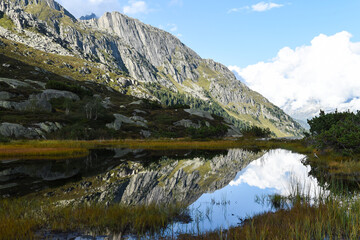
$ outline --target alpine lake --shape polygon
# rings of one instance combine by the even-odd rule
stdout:
[[[112,147],[90,149],[89,155],[76,158],[56,159],[16,157],[3,158],[0,162],[0,195],[3,201],[19,200],[26,202],[36,198],[43,204],[50,204],[56,207],[99,206],[106,208],[116,204],[128,208],[142,206],[147,211],[146,206],[165,208],[169,206],[180,206],[175,216],[162,222],[162,226],[157,229],[150,228],[137,232],[130,227],[115,232],[93,228],[87,228],[54,231],[48,227],[35,231],[31,238],[42,239],[175,239],[179,236],[196,236],[209,232],[225,232],[231,228],[240,226],[255,215],[272,212],[285,208],[292,208],[288,199],[276,204],[271,196],[287,197],[299,193],[311,200],[322,196],[330,195],[329,184],[322,179],[318,179],[313,167],[307,163],[307,155],[280,148],[262,150],[261,148],[249,149],[244,148],[204,149],[160,149],[156,150],[137,148]]]

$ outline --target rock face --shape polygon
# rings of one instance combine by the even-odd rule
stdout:
[[[154,84],[174,92],[182,92],[186,94],[213,104],[218,104],[228,116],[241,121],[262,126],[267,126],[279,136],[298,135],[302,130],[300,125],[258,93],[252,91],[242,83],[236,79],[233,73],[223,65],[210,60],[203,59],[174,36],[169,33],[128,17],[118,12],[106,13],[101,17],[78,21],[68,12],[53,0],[34,0],[22,1],[18,0],[10,1],[0,1],[0,11],[4,12],[14,23],[20,35],[1,27],[0,28],[0,36],[22,43],[43,51],[64,55],[71,55],[90,60],[99,61],[110,71],[123,71],[142,84],[134,86],[132,94],[139,97],[154,98],[151,94],[147,93],[147,84]],[[108,78],[105,82],[113,81],[124,87],[129,87],[130,81],[121,79],[115,80]],[[89,73],[90,69],[80,69],[85,74]],[[46,17],[43,11],[48,11],[53,13]],[[27,30],[34,27],[39,33]]]

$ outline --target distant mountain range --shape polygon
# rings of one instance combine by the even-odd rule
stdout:
[[[281,137],[290,136],[298,136],[302,134],[303,128],[293,119],[258,93],[253,91],[240,81],[236,80],[235,76],[227,67],[210,59],[203,59],[174,36],[169,33],[117,12],[106,13],[98,19],[93,13],[78,20],[62,6],[53,0],[1,0],[0,5],[0,38],[23,44],[32,49],[42,51],[45,57],[39,63],[23,52],[20,57],[14,56],[13,52],[2,51],[3,56],[11,56],[56,74],[80,81],[86,80],[103,84],[112,88],[123,94],[131,95],[135,97],[157,101],[169,106],[182,105],[187,105],[192,108],[207,111],[225,118],[230,123],[240,129],[253,125],[268,128],[277,136]],[[66,58],[80,59],[84,66],[66,66]]]
[[[83,16],[80,17],[80,20],[89,20],[98,18],[93,12],[92,14]]]

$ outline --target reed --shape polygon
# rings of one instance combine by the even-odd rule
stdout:
[[[244,221],[241,226],[232,228],[223,233],[225,239],[317,239],[321,240],[326,239],[359,239],[360,235],[360,198],[349,194],[340,196],[331,195],[319,198],[314,203],[314,199],[310,199],[299,193],[300,195],[291,196],[291,207],[281,208],[277,211],[257,215]],[[182,235],[178,239],[219,239],[220,230],[196,236]],[[269,200],[281,201],[277,196]]]
[[[88,205],[84,204],[73,206],[57,206],[49,201],[33,200],[26,198],[19,198],[21,199],[0,200],[0,239],[32,239],[43,238],[46,236],[39,236],[42,230],[49,230],[53,232],[81,232],[85,233],[90,232],[94,234],[105,234],[109,233],[122,235],[130,233],[138,235],[143,235],[158,232],[166,227],[172,220],[183,213],[185,207],[179,204],[169,205],[163,205],[155,204],[135,206],[128,206],[117,204],[108,206],[97,204]]]

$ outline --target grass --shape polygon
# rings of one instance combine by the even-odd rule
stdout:
[[[277,205],[281,209],[275,212],[270,212],[258,215],[243,221],[242,225],[232,228],[227,231],[223,231],[219,230],[214,232],[202,234],[198,236],[182,235],[179,239],[270,239],[316,239],[320,240],[327,239],[359,239],[360,235],[360,200],[358,195],[355,199],[352,195],[348,194],[341,197],[333,195],[326,197],[319,197],[316,199],[310,199],[301,194],[297,194],[287,199],[291,201],[291,207],[282,207],[280,196],[270,196],[270,201]]]
[[[4,28],[9,30],[13,30],[15,27],[14,23],[12,21],[7,15],[3,14],[0,13],[0,26]]]
[[[23,198],[21,199],[0,200],[0,239],[38,239],[38,235],[41,230],[49,230],[53,232],[84,232],[91,231],[98,234],[105,234],[109,232],[119,234],[133,233],[139,235],[156,232],[164,228],[175,218],[181,215],[185,207],[178,204],[167,206],[159,205],[155,204],[138,206],[127,206],[116,204],[107,207],[103,205],[96,205],[58,206],[50,202]]]
[[[60,157],[58,158],[75,157],[80,157],[87,156],[89,153],[88,149],[81,148],[61,147],[39,147],[28,145],[24,146],[12,145],[14,146],[0,145],[0,158],[17,157],[25,157],[30,158],[32,157],[39,158],[54,157],[52,158]]]
[[[87,154],[89,149],[109,147],[124,147],[134,149],[140,148],[143,149],[157,150],[182,149],[218,149],[241,148],[256,150],[265,149],[284,148],[302,153],[311,153],[311,149],[306,147],[299,141],[258,141],[254,139],[226,140],[209,140],[197,141],[186,139],[167,139],[145,140],[125,139],[123,140],[95,140],[89,141],[67,140],[15,140],[8,143],[0,143],[0,157],[19,156],[57,156],[64,155],[69,156],[73,155],[75,156]]]

